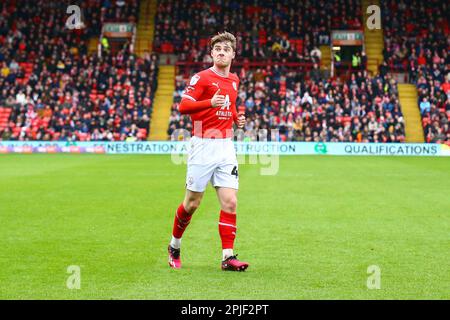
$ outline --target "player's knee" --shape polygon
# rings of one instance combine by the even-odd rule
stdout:
[[[226,199],[225,200],[223,204],[223,210],[231,213],[236,212],[237,206],[237,198],[235,197],[230,197]]]
[[[200,205],[200,199],[190,199],[186,202],[185,207],[186,211],[191,214],[195,212]]]

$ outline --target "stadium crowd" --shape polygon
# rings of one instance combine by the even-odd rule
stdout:
[[[235,69],[241,80],[238,105],[245,108],[248,119],[246,127],[247,139],[260,139],[253,133],[255,129],[279,130],[281,141],[326,141],[401,142],[405,141],[404,122],[398,99],[397,85],[387,72],[401,70],[408,73],[410,81],[418,86],[419,97],[418,106],[421,112],[426,142],[450,142],[450,82],[448,70],[449,29],[447,16],[448,4],[440,0],[421,1],[417,0],[381,0],[385,40],[384,61],[378,75],[372,77],[364,70],[354,72],[349,80],[332,79],[319,68],[321,56],[319,46],[329,44],[331,29],[361,29],[361,6],[359,0],[317,1],[295,1],[227,0],[211,2],[180,0],[159,0],[155,24],[154,54],[141,58],[129,53],[128,44],[116,53],[108,53],[100,57],[88,54],[88,40],[99,35],[102,23],[111,21],[134,22],[138,20],[139,0],[71,1],[82,7],[84,28],[77,30],[65,29],[67,1],[21,0],[9,0],[0,2],[0,107],[12,108],[7,128],[0,128],[0,139],[23,140],[146,140],[151,116],[153,96],[157,85],[158,53],[174,53],[180,61],[209,64],[213,61],[208,52],[208,38],[219,31],[228,30],[237,36],[237,57],[240,62]],[[177,110],[181,94],[190,76],[180,72],[176,78],[176,88],[168,132],[170,136],[178,128],[191,128],[189,117],[180,115]],[[289,61],[308,65],[307,72],[288,65]],[[259,66],[248,67],[248,62],[260,62]]]
[[[82,11],[88,24],[87,32],[89,36],[98,35],[103,24],[109,22],[124,22],[137,23],[139,7],[139,0],[101,0],[103,1],[93,0],[81,1],[71,1],[71,4],[78,3],[82,9]]]
[[[310,77],[302,78],[302,75],[294,70],[289,71],[277,66],[273,68],[269,66],[253,70],[240,69],[241,81],[238,96],[237,106],[244,106],[248,119],[245,129],[246,140],[254,141],[272,137],[271,130],[278,129],[280,141],[351,142],[404,142],[405,137],[403,116],[400,109],[396,82],[387,75],[372,77],[365,71],[355,72],[347,82],[325,78],[314,79]],[[191,130],[192,126],[189,117],[179,114],[178,107],[187,80],[180,76],[177,80],[176,90],[168,132],[173,140],[179,139],[179,129]]]
[[[343,0],[334,2],[288,1],[283,4],[275,1],[221,1],[220,12],[217,7],[202,2],[174,1],[160,1],[157,19],[155,49],[161,52],[173,52],[179,54],[181,61],[211,63],[211,58],[208,53],[208,37],[225,28],[237,36],[237,61],[243,61],[244,65],[236,70],[241,80],[239,91],[238,105],[245,107],[248,120],[245,130],[250,140],[259,139],[254,130],[279,130],[281,141],[348,141],[371,142],[403,142],[405,137],[403,119],[399,104],[396,82],[386,74],[372,78],[364,70],[354,73],[349,81],[333,80],[319,69],[321,53],[318,47],[323,44],[329,44],[331,29],[361,29],[361,9],[359,1]],[[191,131],[192,125],[189,117],[179,114],[177,109],[189,76],[179,72],[176,82],[176,90],[168,132],[172,139],[179,139],[174,135],[181,127]],[[309,64],[307,71],[286,67],[286,62],[299,62]],[[252,61],[265,61],[262,67],[249,67],[244,64],[250,57]],[[188,19],[194,15],[199,19]],[[339,11],[341,15],[332,15]]]
[[[0,3],[0,106],[12,108],[8,126],[0,131],[0,137],[4,140],[127,140],[137,140],[146,139],[151,115],[152,99],[155,90],[158,66],[156,53],[142,58],[129,53],[128,44],[116,53],[99,57],[95,54],[89,55],[87,51],[87,44],[91,35],[88,30],[93,30],[90,25],[78,30],[69,30],[65,28],[66,6],[42,0],[36,1],[19,0]],[[138,1],[102,1],[100,20],[131,19],[129,15],[136,17]],[[89,1],[80,4],[86,6],[85,15],[92,15],[88,9],[92,5],[92,12],[96,12],[99,1]],[[129,5],[133,9],[126,9]],[[94,25],[98,22],[94,19]]]
[[[395,71],[406,71],[410,82],[416,84],[419,96],[418,105],[420,109],[426,142],[450,143],[450,131],[449,127],[450,113],[450,80],[449,69],[450,63],[448,51],[450,40],[448,13],[448,1],[436,0],[425,1],[415,0],[403,1],[382,0],[383,23],[385,35],[385,42],[384,59],[386,68]]]
[[[450,87],[448,51],[449,39],[447,12],[449,3],[438,0],[424,2],[416,0],[408,1],[381,1],[383,11],[385,38],[384,62],[380,67],[380,73],[373,79],[365,73],[351,76],[359,79],[357,88],[359,96],[353,101],[354,94],[339,100],[324,101],[310,91],[317,86],[324,90],[325,95],[336,85],[337,92],[344,92],[349,83],[339,84],[325,77],[320,78],[320,72],[315,65],[309,73],[310,80],[297,82],[294,87],[289,81],[293,73],[286,75],[275,70],[275,78],[269,65],[266,70],[245,70],[240,75],[246,74],[247,78],[241,82],[241,104],[245,106],[250,119],[246,129],[275,128],[280,129],[282,139],[300,141],[365,141],[404,142],[404,123],[399,103],[395,81],[388,76],[389,71],[406,71],[410,81],[417,85],[419,96],[418,106],[421,112],[426,142],[450,143],[449,123],[450,117]],[[220,23],[225,23],[236,30],[241,43],[239,49],[242,57],[253,56],[274,61],[320,63],[320,51],[316,55],[317,46],[327,42],[322,33],[317,32],[318,21],[303,25],[302,33],[297,33],[297,26],[294,25],[295,34],[291,34],[287,28],[276,28],[269,33],[275,35],[276,41],[289,41],[297,37],[307,41],[302,52],[291,52],[282,45],[280,50],[274,50],[273,42],[267,44],[261,36],[271,23],[264,24],[271,19],[263,14],[270,11],[276,17],[279,12],[290,14],[289,9],[283,10],[282,6],[270,2],[266,5],[259,4],[259,8],[224,1],[230,11],[239,8],[243,16],[233,22],[225,19]],[[204,49],[205,41],[202,37],[217,30],[206,20],[198,19],[194,29],[205,30],[205,35],[197,32],[188,34],[187,43],[200,48],[184,59],[190,61],[210,63],[210,59]],[[191,127],[188,117],[181,116],[176,110],[180,94],[186,79],[179,78],[168,133],[172,134],[177,128]],[[352,19],[360,10],[359,6],[355,12],[345,12],[341,21],[326,19],[333,25],[340,24],[345,28],[359,28],[358,19]],[[168,28],[161,28],[161,39],[173,41],[175,53],[183,46]],[[366,110],[350,123],[351,133],[342,123],[342,118],[336,118],[342,108],[345,113],[347,126],[350,118],[362,106]],[[182,25],[186,22],[181,9],[168,0],[164,10],[174,13]],[[311,122],[303,120],[308,111],[314,116],[318,110],[315,130],[311,130]],[[260,72],[267,75],[260,95],[256,85]],[[378,87],[380,81],[383,90],[376,90],[375,94],[365,92],[367,87]],[[193,10],[200,18],[207,6],[200,5]],[[301,103],[298,107],[288,93],[293,92]],[[287,85],[282,85],[276,80],[281,73]],[[362,95],[372,103],[368,106],[360,100]],[[310,99],[314,102],[303,107],[301,102]],[[333,119],[333,113],[320,114],[329,109],[337,113]],[[349,3],[344,1],[336,4],[348,8]],[[250,19],[255,13],[265,19]],[[355,131],[353,121],[362,123]],[[377,130],[365,130],[366,126],[374,129],[376,121]],[[301,115],[292,111],[299,108]],[[317,127],[317,120],[323,125]],[[325,28],[325,33],[329,34],[329,29]],[[323,101],[331,105],[325,107]],[[301,127],[304,131],[294,129]]]
[[[304,1],[289,0],[282,3],[274,0],[225,0],[210,2],[186,0],[161,0],[159,4],[155,31],[154,50],[163,53],[173,53],[178,55],[179,61],[212,62],[211,58],[208,53],[208,41],[211,35],[224,30],[229,31],[236,35],[239,55],[238,59],[248,59],[256,61],[312,62],[311,51],[323,44],[329,44],[331,29],[361,29],[361,6],[359,0],[315,1],[308,0]]]
[[[372,142],[404,142],[404,123],[398,100],[396,82],[387,75],[372,78],[364,71],[355,73],[349,81],[342,83],[332,80],[319,69],[321,53],[318,47],[323,44],[329,44],[331,29],[362,29],[360,1],[344,0],[331,2],[325,1],[287,1],[282,4],[275,1],[222,1],[220,6],[206,4],[200,1],[169,1],[160,1],[158,11],[155,38],[155,49],[161,52],[179,54],[180,61],[211,63],[211,58],[208,53],[208,36],[224,29],[230,30],[237,36],[238,61],[265,61],[262,67],[241,67],[237,72],[241,80],[239,91],[238,105],[244,107],[249,120],[245,128],[248,140],[260,139],[254,131],[279,129],[281,141],[349,141]],[[179,128],[192,130],[190,118],[179,113],[177,108],[189,77],[180,72],[177,77],[175,98],[169,123],[168,133],[174,140]],[[309,64],[311,69],[305,77],[303,71],[285,68],[286,62],[297,62]],[[199,19],[190,19],[193,15]],[[340,15],[333,14],[340,11]]]

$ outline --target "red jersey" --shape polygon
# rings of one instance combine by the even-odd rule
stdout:
[[[193,129],[192,134],[199,137],[203,137],[228,138],[232,137],[232,128],[233,122],[237,122],[237,115],[236,102],[239,85],[239,78],[234,73],[229,73],[228,77],[221,74],[211,67],[196,74],[192,77],[182,96],[184,98],[194,101],[201,101],[210,99],[214,96],[218,89],[220,89],[219,94],[225,96],[225,106],[218,108],[210,107],[190,114],[193,125]],[[198,126],[201,122],[201,134]]]

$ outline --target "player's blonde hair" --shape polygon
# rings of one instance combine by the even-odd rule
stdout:
[[[233,47],[233,51],[236,51],[236,37],[232,34],[226,31],[222,33],[219,33],[213,37],[212,36],[211,43],[211,49],[213,48],[216,43],[221,42],[229,41],[231,44],[232,49]]]

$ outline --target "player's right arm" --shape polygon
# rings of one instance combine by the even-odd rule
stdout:
[[[209,99],[198,101],[198,98],[200,98],[206,88],[205,81],[197,74],[191,78],[189,85],[186,89],[182,96],[182,99],[179,106],[179,112],[182,114],[190,114],[198,112],[211,107],[215,108],[223,106],[225,102],[225,96],[220,95],[220,90],[219,88],[211,99]]]

